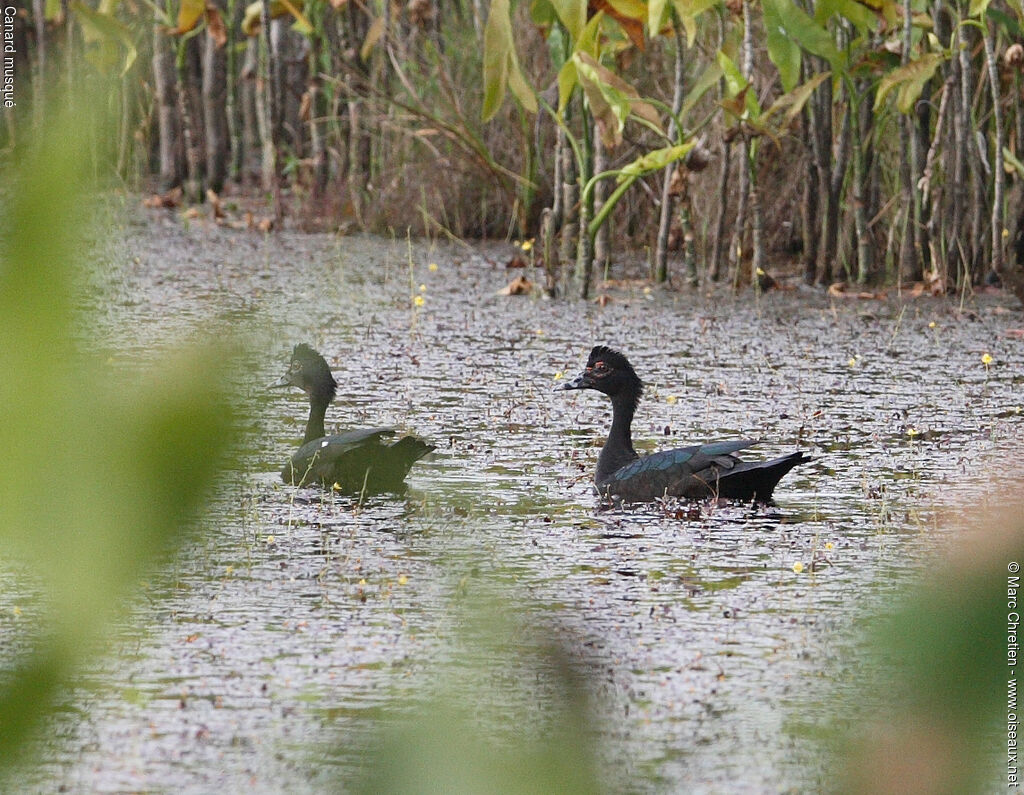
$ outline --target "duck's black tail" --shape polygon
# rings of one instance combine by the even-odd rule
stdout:
[[[732,469],[726,472],[721,472],[718,481],[718,495],[722,498],[766,503],[771,501],[774,489],[781,479],[793,468],[812,459],[803,452],[799,451],[769,461],[753,462],[746,461],[738,464]]]

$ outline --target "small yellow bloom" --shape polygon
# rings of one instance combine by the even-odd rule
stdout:
[[[425,303],[425,299],[422,295],[418,295],[414,297],[413,302],[414,306],[418,307],[422,307]]]
[[[982,357],[982,363],[987,367],[993,363],[993,357],[987,352],[985,352]]]
[[[398,584],[403,586],[407,584],[408,580],[407,576],[405,574],[401,574],[398,578]]]
[[[425,284],[420,284],[419,289],[421,293],[425,293],[427,288]]]
[[[21,608],[17,606],[13,606],[12,611],[13,615],[17,617],[21,616],[22,612]]]
[[[266,537],[266,544],[269,545],[273,545],[275,542],[275,537],[272,535],[270,535]]]
[[[359,586],[365,586],[367,583],[368,582],[364,579],[360,579],[360,580],[358,583]]]
[[[668,395],[666,398],[666,402],[669,404],[674,404],[676,403],[678,399],[676,395]]]
[[[928,325],[928,328],[932,329],[936,328],[936,324],[934,321],[930,321]]]
[[[525,252],[527,252],[531,250],[533,246],[533,239],[522,241],[521,245],[521,249]]]
[[[342,487],[340,485],[338,482],[334,482],[331,488],[336,491],[340,491]]]
[[[233,572],[235,568],[231,565],[227,565],[225,569],[225,574],[230,576]]]
[[[563,372],[559,371],[554,374],[554,380],[559,380],[563,378],[564,377]]]
[[[908,427],[906,432],[908,437],[913,438],[920,435],[920,431],[913,427]]]
[[[848,367],[852,368],[856,366],[857,362],[856,358],[851,356],[847,363]]]
[[[794,572],[798,574],[802,573],[804,569],[804,564],[800,561],[798,561],[793,564],[792,568]]]
[[[825,547],[826,551],[830,551],[834,549],[834,544],[831,542],[826,542]]]
[[[1009,237],[1009,232],[1007,228],[1003,228],[1002,233],[1002,237],[1005,238]]]
[[[535,333],[539,336],[543,336],[545,333],[543,329],[536,329]]]
[[[439,267],[437,263],[433,262],[428,265],[428,270],[431,272],[437,272]]]

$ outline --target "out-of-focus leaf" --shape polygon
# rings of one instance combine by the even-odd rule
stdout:
[[[385,27],[385,18],[381,16],[374,19],[368,29],[360,50],[360,59],[365,63],[369,58],[373,49],[384,33]]]
[[[693,46],[696,36],[696,20],[703,12],[720,4],[722,0],[671,0],[686,33],[688,45]]]
[[[553,32],[553,27],[558,18],[557,14],[551,0],[532,0],[530,6],[530,11],[531,21],[536,25],[546,27],[551,27]]]
[[[1015,170],[1019,178],[1024,178],[1024,165],[1013,153],[1008,147],[1003,147],[1004,163],[1004,168],[1008,174]]]
[[[785,110],[782,123],[780,127],[784,129],[788,127],[800,112],[815,90],[822,82],[830,76],[831,72],[824,72],[816,75],[800,86],[778,98],[762,115],[762,120],[766,120],[781,111]]]
[[[578,76],[574,61],[570,58],[559,71],[557,79],[559,94],[559,103],[558,110],[560,114],[564,112],[570,98],[573,90],[578,83]]]
[[[606,146],[612,148],[620,143],[626,119],[632,114],[660,130],[660,118],[652,105],[641,99],[637,90],[586,53],[576,52],[573,57],[577,73]]]
[[[168,32],[173,35],[180,35],[193,30],[203,16],[206,6],[206,0],[181,0],[177,20],[177,25],[175,29]]]
[[[720,65],[716,61],[709,63],[697,79],[686,96],[681,111],[681,116],[685,117],[708,90],[717,84],[723,73]]]
[[[787,35],[780,16],[777,4],[767,0],[762,5],[767,49],[770,58],[778,70],[784,91],[790,91],[796,84],[800,77],[801,57],[800,47]]]
[[[227,31],[221,16],[219,10],[216,6],[210,5],[206,9],[207,30],[218,48],[223,47],[227,41]]]
[[[126,74],[136,59],[137,51],[130,30],[110,13],[94,10],[77,0],[70,5],[81,25],[84,40],[87,46],[87,57],[101,72],[105,73],[114,68],[120,60],[117,45],[121,45],[125,51],[121,74]]]
[[[875,112],[881,107],[890,91],[898,87],[897,106],[901,113],[909,113],[919,97],[924,86],[932,77],[937,67],[944,60],[940,53],[927,53],[918,59],[893,70],[879,82],[874,105]]]
[[[619,182],[627,178],[640,176],[663,169],[668,165],[685,157],[695,146],[695,141],[690,141],[683,144],[668,147],[648,152],[625,166],[620,171]]]
[[[647,6],[634,0],[590,0],[589,7],[604,12],[609,18],[614,19],[635,47],[640,50],[645,50],[644,27],[648,14]]]
[[[648,5],[648,15],[647,22],[649,31],[652,36],[658,35],[662,27],[665,17],[665,12],[668,5],[668,0],[649,0]]]
[[[587,0],[552,0],[552,4],[559,18],[569,33],[570,39],[574,44],[578,41],[587,23]],[[493,5],[491,11],[493,15]]]
[[[0,556],[35,571],[42,590],[43,631],[33,628],[25,644],[28,651],[4,677],[0,695],[0,759],[16,759],[27,734],[39,723],[89,651],[106,645],[106,625],[136,581],[170,550],[194,518],[221,464],[231,421],[222,378],[232,365],[220,346],[212,344],[153,364],[152,368],[123,379],[112,375],[99,357],[82,352],[77,341],[85,337],[77,293],[83,275],[74,266],[82,257],[83,182],[90,156],[81,131],[100,123],[81,115],[106,106],[105,102],[82,102],[78,117],[60,113],[60,101],[46,115],[48,122],[32,145],[19,152],[16,173],[4,172],[4,185],[17,185],[4,205],[8,224],[0,258],[0,421]]]
[[[590,694],[596,689],[587,671],[597,670],[592,660],[581,666],[577,654],[560,646],[565,631],[553,626],[547,631],[510,594],[495,594],[488,604],[471,597],[460,618],[461,636],[451,655],[457,662],[436,672],[433,697],[398,717],[384,719],[382,740],[369,750],[361,768],[367,777],[353,790],[357,793],[478,793],[583,795],[608,790],[607,782],[600,779]],[[544,721],[537,721],[534,703],[539,687],[544,694]],[[349,738],[338,737],[338,743],[349,743]],[[352,790],[351,784],[334,789]]]
[[[486,122],[493,117],[501,106],[507,88],[514,96],[527,111],[536,113],[538,108],[535,94],[521,72],[516,54],[508,0],[493,0],[485,29],[483,78],[484,84],[484,99],[481,118]]]
[[[969,5],[968,16],[973,17],[980,17],[985,13],[990,3],[990,0],[971,0]]]
[[[304,35],[311,36],[314,32],[314,28],[302,11],[303,3],[299,0],[279,0],[285,8],[295,19],[292,29]]]
[[[760,114],[760,108],[752,91],[749,91],[749,83],[733,60],[724,52],[719,49],[716,59],[726,81],[726,100],[721,104],[738,118],[742,118],[745,114],[751,118],[757,118]],[[742,105],[733,109],[731,105],[726,103],[730,100],[742,100]]]
[[[299,29],[300,17],[305,21],[301,28],[307,28],[311,31],[312,27],[306,18],[301,13],[304,8],[304,0],[271,0],[270,7],[270,16],[272,20],[290,13],[296,17],[297,29]],[[256,36],[260,32],[262,9],[262,0],[256,0],[246,7],[241,26],[242,31],[248,36]]]
[[[878,8],[856,0],[821,0],[816,4],[814,19],[819,24],[825,26],[832,17],[836,15],[849,21],[862,32],[877,29],[880,19]]]
[[[835,71],[845,63],[843,55],[837,48],[831,34],[811,17],[792,0],[763,0],[765,6],[773,5],[772,12],[778,24],[792,40],[805,50],[827,60]]]

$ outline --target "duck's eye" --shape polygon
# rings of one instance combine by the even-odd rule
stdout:
[[[593,365],[591,369],[592,373],[598,375],[602,375],[607,373],[609,368],[607,366],[603,361],[599,361]]]
[[[290,370],[293,372],[297,372],[301,370],[301,362],[295,361],[291,363]]]

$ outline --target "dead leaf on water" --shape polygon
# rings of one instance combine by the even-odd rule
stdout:
[[[179,206],[182,196],[182,191],[181,187],[175,187],[162,194],[155,194],[144,200],[142,205],[152,208],[173,208]]]
[[[504,295],[508,296],[529,294],[533,289],[534,285],[531,281],[522,276],[517,276],[504,288],[498,291],[498,295]]]

